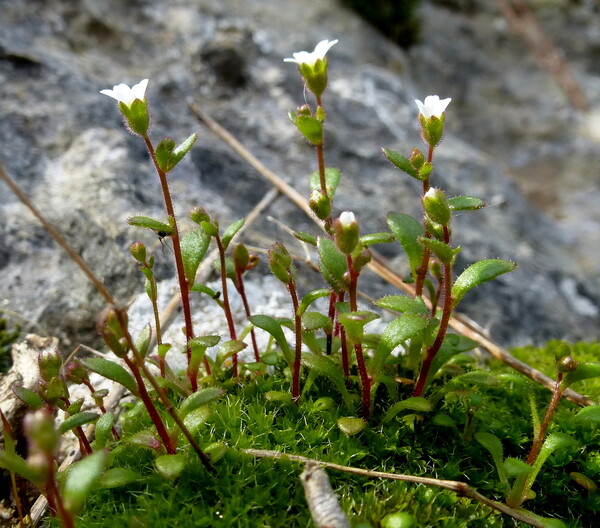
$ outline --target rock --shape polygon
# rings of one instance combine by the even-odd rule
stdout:
[[[418,215],[419,184],[392,168],[379,153],[382,145],[407,153],[420,142],[414,100],[432,92],[454,99],[447,112],[447,135],[436,153],[434,181],[454,194],[475,194],[491,204],[483,211],[456,216],[455,241],[463,246],[456,271],[483,257],[517,260],[518,271],[467,295],[461,307],[503,345],[539,343],[551,338],[594,339],[597,334],[600,281],[597,199],[599,184],[590,175],[598,164],[597,79],[593,49],[598,37],[589,3],[565,6],[548,2],[539,11],[541,22],[566,53],[593,111],[582,117],[570,109],[563,94],[524,48],[491,3],[424,1],[418,13],[422,22],[422,41],[405,52],[400,50],[349,11],[334,3],[193,0],[177,6],[169,2],[97,0],[76,4],[63,0],[39,5],[34,12],[24,0],[16,0],[5,6],[0,24],[0,140],[6,169],[123,303],[143,289],[143,280],[128,252],[128,245],[138,239],[157,247],[158,276],[164,280],[173,276],[169,250],[161,248],[155,235],[128,226],[125,219],[137,213],[164,219],[160,188],[141,141],[123,131],[115,103],[97,92],[121,82],[134,83],[148,76],[154,140],[169,134],[179,142],[198,129],[201,137],[191,153],[170,176],[177,211],[184,226],[189,208],[204,205],[225,225],[247,214],[271,186],[198,123],[186,104],[189,96],[238,137],[262,162],[308,196],[307,175],[317,168],[313,153],[292,127],[286,113],[305,101],[296,67],[281,61],[294,51],[311,48],[322,38],[339,38],[341,42],[330,51],[330,84],[323,100],[328,113],[326,163],[343,169],[343,177],[336,203],[340,210],[355,210],[363,233],[386,229],[384,214],[394,209]],[[66,348],[81,343],[98,345],[93,325],[104,303],[81,274],[17,200],[2,186],[0,208],[0,304],[61,338]],[[301,248],[279,225],[261,219],[243,236],[246,242],[266,248],[275,237],[299,253]],[[287,201],[279,198],[267,212],[287,226],[317,233],[312,224]],[[366,275],[360,285],[374,296],[391,292],[388,285]],[[395,244],[380,249],[405,274],[406,266]],[[312,274],[300,287],[304,290],[321,285]],[[577,44],[571,39],[575,26],[580,37]],[[264,263],[258,272],[269,273]]]

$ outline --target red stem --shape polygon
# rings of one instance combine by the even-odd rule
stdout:
[[[362,414],[364,419],[367,420],[370,418],[370,404],[371,378],[367,370],[362,348],[362,343],[358,342],[353,344],[357,362],[361,382],[362,396]],[[358,311],[357,302],[357,290],[358,272],[354,271],[353,266],[352,257],[348,255],[347,260],[348,268],[350,276],[349,296],[350,312]]]
[[[526,461],[528,465],[533,465],[543,444],[547,431],[564,391],[561,387],[562,377],[563,379],[563,373],[559,371],[552,397],[543,420],[541,424],[539,432],[532,445],[530,452]]]
[[[298,314],[298,308],[299,304],[295,285],[292,279],[287,285],[292,301],[294,314],[295,330],[295,355],[292,376],[292,396],[294,401],[297,402],[300,396],[300,378],[301,358],[302,336],[301,318]]]
[[[233,318],[230,307],[227,283],[227,276],[226,267],[225,250],[218,232],[215,238],[218,248],[220,259],[221,278],[223,294],[223,307],[227,321],[231,340],[236,340],[237,338]],[[238,378],[238,355],[236,352],[233,356],[233,377]]]
[[[423,252],[421,264],[417,270],[417,276],[415,279],[415,296],[422,296],[425,278],[429,267],[430,250],[427,248],[423,248]],[[430,179],[426,178],[423,182],[422,187],[422,197],[426,194],[430,186]],[[427,228],[425,220],[425,211],[423,211],[423,216],[424,236],[429,239],[431,236]],[[429,146],[427,162],[432,163],[434,149]]]
[[[434,342],[428,350],[422,365],[420,373],[413,393],[413,397],[421,396],[423,392],[431,366],[433,359],[440,349],[447,332],[448,327],[452,311],[452,297],[451,293],[452,285],[452,263],[444,263],[444,302],[442,316],[437,336]],[[449,243],[450,239],[450,235],[448,227],[444,225],[445,242]]]
[[[189,291],[189,286],[185,274],[181,249],[179,232],[166,174],[160,167],[157,162],[154,148],[148,136],[144,134],[143,138],[156,170],[159,177],[167,214],[172,219],[173,225],[173,232],[171,235],[181,298],[181,303],[185,320],[186,348],[187,358],[189,364],[191,357],[191,353],[190,340],[194,338]],[[197,382],[196,378],[190,378],[191,387],[194,392],[197,390]],[[210,368],[205,358],[205,367],[210,375]]]
[[[74,528],[74,522],[73,515],[66,509],[60,493],[55,473],[55,461],[53,455],[47,455],[48,465],[49,463],[49,469],[46,486],[48,494],[48,503],[54,505],[55,510],[63,525],[63,528]],[[50,499],[52,496],[52,502]]]
[[[242,300],[246,316],[248,319],[251,317],[251,313],[245,290],[243,277],[243,273],[239,271],[236,271],[238,282],[236,288]],[[260,358],[255,332],[253,327],[250,332],[252,341],[255,359],[256,362],[260,362]]]
[[[142,402],[143,402],[152,420],[164,446],[168,454],[175,454],[176,450],[167,431],[164,423],[160,416],[147,391],[141,375],[140,370],[137,364],[126,356],[123,359],[131,371],[136,381]]]

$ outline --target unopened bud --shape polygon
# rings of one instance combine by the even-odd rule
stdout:
[[[428,217],[435,223],[445,226],[449,224],[451,217],[451,211],[448,202],[444,193],[441,189],[431,187],[423,197],[423,206]]]
[[[40,351],[38,358],[38,364],[41,378],[48,383],[53,378],[59,375],[62,364],[62,360],[57,349],[51,348]]]
[[[249,253],[247,249],[244,244],[238,243],[234,249],[233,256],[233,260],[236,272],[237,273],[244,273],[247,269],[249,263],[250,257]]]
[[[42,409],[27,415],[24,420],[24,427],[25,433],[35,450],[39,451],[46,454],[54,454],[58,445],[58,434],[55,428],[54,419],[51,413],[46,409]]]
[[[346,255],[350,255],[356,247],[359,241],[359,226],[356,220],[354,213],[346,211],[341,213],[340,217],[334,223],[335,242],[339,250]]]
[[[210,222],[210,216],[203,207],[196,207],[190,211],[189,215],[192,220],[199,225],[203,222]]]
[[[330,217],[331,211],[331,203],[327,195],[320,190],[315,189],[311,193],[309,200],[309,206],[311,209],[320,220],[325,220]]]
[[[147,254],[146,250],[146,246],[141,242],[137,242],[130,245],[130,252],[134,259],[139,262],[143,264],[145,263]]]

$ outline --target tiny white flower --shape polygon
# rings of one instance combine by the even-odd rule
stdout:
[[[293,58],[285,58],[283,62],[292,62],[299,65],[304,64],[313,67],[318,60],[323,60],[329,49],[339,41],[337,39],[332,41],[326,40],[320,41],[316,46],[313,52],[300,51],[300,52],[293,53]]]
[[[445,110],[450,102],[451,102],[451,98],[440,100],[439,96],[435,95],[431,95],[426,97],[424,103],[419,100],[415,100],[419,110],[419,113],[423,115],[427,119],[434,116],[439,118]]]
[[[436,197],[437,189],[433,187],[430,187],[423,197],[424,199],[428,199],[434,198]]]
[[[354,214],[355,213],[347,211],[343,211],[345,212],[342,212],[339,218],[340,224],[345,227],[346,227],[354,223],[356,223],[356,219]]]
[[[145,98],[145,93],[148,82],[147,78],[130,88],[128,85],[124,84],[115,85],[112,90],[106,89],[99,92],[110,97],[124,104],[128,107],[130,107],[134,101],[138,99],[143,101]]]

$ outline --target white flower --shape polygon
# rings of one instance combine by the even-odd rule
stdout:
[[[283,62],[292,62],[299,65],[304,64],[313,67],[318,60],[323,60],[329,49],[339,41],[337,39],[332,41],[327,40],[323,40],[318,43],[312,53],[304,51],[293,53],[293,58],[285,58]]]
[[[115,85],[112,90],[106,89],[99,92],[103,94],[115,99],[119,102],[121,102],[130,108],[134,101],[138,99],[143,101],[145,98],[145,93],[148,82],[147,78],[142,81],[130,88],[128,85],[124,84]]]
[[[451,102],[451,98],[440,100],[439,96],[435,95],[431,95],[426,97],[424,103],[419,100],[415,100],[419,110],[419,113],[423,115],[427,119],[433,116],[440,118],[442,114],[445,110],[450,102]]]
[[[339,220],[341,225],[345,227],[349,226],[354,223],[356,223],[356,218],[353,212],[345,211],[340,214]]]

